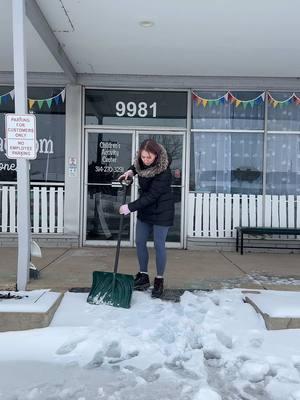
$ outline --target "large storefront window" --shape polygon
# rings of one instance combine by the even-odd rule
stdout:
[[[266,158],[267,162],[266,181],[266,194],[281,195],[300,194],[300,99],[297,93],[285,92],[272,92],[268,94],[268,118],[267,151]]]
[[[266,193],[279,195],[300,194],[300,134],[269,134],[267,140],[267,164],[266,187]]]
[[[262,190],[263,133],[203,132],[195,133],[191,136],[191,153],[192,157],[190,190],[200,192],[223,193],[241,193],[260,194]]]
[[[264,93],[258,92],[207,92],[193,91],[192,103],[191,167],[190,190],[200,192],[258,194],[262,193],[263,170],[263,139],[264,117]]]
[[[107,125],[130,126],[137,126],[182,127],[186,127],[187,103],[187,92],[141,91],[105,90],[87,89],[85,92],[85,125]]]
[[[54,87],[32,88],[28,88],[28,112],[36,114],[37,136],[37,159],[31,161],[30,176],[31,181],[40,182],[64,182],[65,156],[65,95],[64,88]],[[7,158],[5,154],[5,113],[14,113],[13,88],[9,87],[0,86],[0,181],[16,181],[16,161]]]

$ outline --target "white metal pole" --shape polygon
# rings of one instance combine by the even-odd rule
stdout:
[[[18,239],[18,256],[17,279],[17,290],[26,290],[29,275],[31,235],[30,226],[29,179],[29,161],[21,158],[17,160],[17,217]],[[25,35],[25,0],[13,0],[12,4],[13,18],[13,44],[14,66],[15,111],[15,114],[21,115],[28,113],[27,104],[27,71],[26,58]]]

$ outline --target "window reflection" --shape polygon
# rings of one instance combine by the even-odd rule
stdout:
[[[131,165],[132,145],[132,135],[127,133],[105,132],[90,132],[88,135],[88,184],[87,203],[86,240],[117,240],[120,219],[119,208],[122,203],[122,190],[111,187],[111,182],[116,179]],[[130,217],[125,217],[122,238],[124,240],[129,240],[130,236]],[[130,202],[130,196],[131,188],[129,188],[127,196],[127,202]]]
[[[87,214],[86,237],[87,240],[117,240],[118,236],[120,216],[118,210],[122,202],[122,193],[120,189],[112,188],[111,185],[88,185],[87,208]],[[125,216],[124,221],[122,235],[122,240],[129,240],[130,234],[130,216]],[[130,202],[130,190],[128,190],[127,202]]]
[[[267,165],[266,188],[267,194],[275,194],[279,195],[294,194],[300,195],[300,135],[292,134],[268,134],[267,145]]]
[[[192,133],[191,144],[191,190],[202,192],[223,193],[241,193],[258,194],[262,193],[262,174],[263,134],[255,133],[242,133],[224,132],[220,133],[206,132]]]
[[[28,96],[31,100],[28,102],[29,108],[29,112],[36,114],[37,140],[38,149],[37,154],[37,159],[30,162],[30,180],[37,182],[64,182],[65,158],[65,107],[64,96],[60,95],[65,88],[58,87],[36,88],[28,88]],[[5,113],[14,113],[14,99],[10,96],[0,103],[0,181],[16,181],[16,161],[7,158],[5,154]],[[11,91],[14,88],[0,86],[0,95]]]

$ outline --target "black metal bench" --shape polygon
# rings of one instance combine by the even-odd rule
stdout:
[[[292,235],[297,236],[295,235],[300,235],[300,228],[284,228],[266,227],[260,226],[262,227],[254,227],[238,226],[234,228],[237,230],[236,239],[236,251],[238,252],[240,247],[240,254],[243,254],[243,249],[245,248],[244,243],[244,234],[251,235]],[[252,245],[254,246],[247,246],[249,248],[275,248],[271,246],[258,246]],[[276,246],[276,248],[283,249],[286,249],[286,247],[280,247]],[[300,247],[294,248],[289,249],[299,249]]]

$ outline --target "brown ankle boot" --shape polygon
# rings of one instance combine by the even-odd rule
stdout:
[[[150,285],[149,275],[145,273],[142,273],[138,272],[134,280],[134,290],[138,290],[142,291],[147,289]]]
[[[162,278],[155,277],[153,290],[152,291],[152,297],[156,298],[160,298],[162,296],[164,287],[164,279]]]

